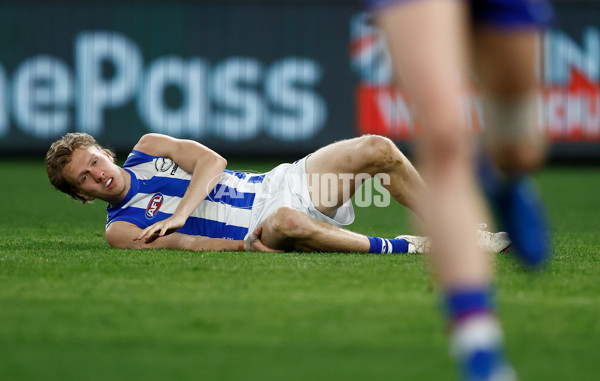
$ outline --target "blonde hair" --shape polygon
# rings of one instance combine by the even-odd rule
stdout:
[[[74,150],[78,148],[84,148],[95,147],[102,151],[107,153],[110,157],[115,158],[114,152],[99,145],[95,139],[90,135],[86,133],[68,133],[52,144],[49,149],[46,155],[46,167],[48,176],[50,181],[55,188],[84,203],[90,201],[76,193],[76,189],[63,176],[63,172],[65,168],[71,161]]]

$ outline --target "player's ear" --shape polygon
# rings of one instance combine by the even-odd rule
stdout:
[[[94,200],[96,198],[88,196],[83,193],[79,191],[76,191],[75,194],[86,202],[90,202]]]

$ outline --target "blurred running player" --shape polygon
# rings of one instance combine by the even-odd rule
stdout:
[[[497,212],[501,226],[507,230],[513,242],[513,247],[524,263],[534,268],[541,266],[549,255],[547,228],[538,196],[525,175],[540,166],[544,160],[546,143],[537,122],[537,61],[539,29],[547,24],[552,16],[551,6],[544,0],[365,0],[366,5],[386,37],[396,76],[415,103],[419,120],[424,130],[418,149],[418,156],[429,191],[419,204],[427,233],[431,236],[435,251],[431,261],[443,287],[452,328],[452,348],[458,359],[465,380],[512,380],[515,376],[503,352],[502,333],[493,311],[489,258],[480,254],[473,231],[468,228],[478,221],[485,220],[486,211],[474,173],[480,174],[483,189]],[[472,57],[482,100],[486,147],[490,159],[481,156],[476,170],[471,134],[464,126],[461,103],[465,93],[464,80],[468,64]]]

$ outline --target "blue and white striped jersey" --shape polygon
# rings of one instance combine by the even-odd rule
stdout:
[[[126,221],[143,229],[172,215],[176,209],[189,184],[191,174],[181,169],[171,159],[153,156],[133,150],[122,167],[131,174],[131,186],[124,200],[116,206],[108,206],[107,227],[114,221]],[[178,233],[236,240],[243,240],[248,231],[256,194],[260,191],[265,174],[259,175],[225,170],[214,189],[189,217],[184,226],[178,229]]]

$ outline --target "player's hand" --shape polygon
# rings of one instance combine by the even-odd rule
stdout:
[[[134,241],[141,240],[145,240],[144,242],[148,244],[163,236],[173,233],[184,225],[187,219],[172,215],[172,216],[164,220],[158,222],[146,228],[139,234],[133,239]]]
[[[276,250],[268,247],[262,243],[261,239],[262,231],[262,227],[259,226],[256,230],[245,238],[244,243],[244,249],[247,251],[251,251],[274,252],[281,252],[281,250]]]

